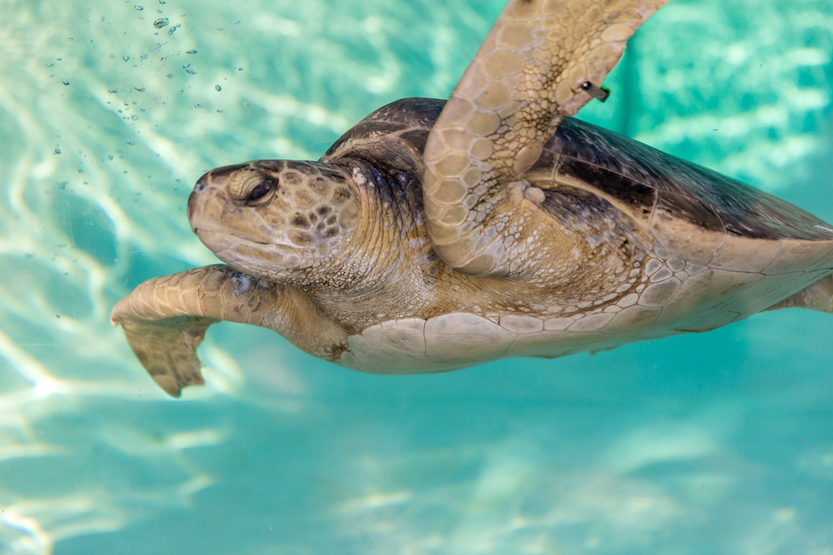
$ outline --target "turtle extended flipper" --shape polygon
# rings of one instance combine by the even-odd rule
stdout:
[[[209,326],[223,320],[272,327],[264,318],[270,311],[274,311],[280,299],[279,286],[248,277],[226,266],[216,264],[146,281],[116,305],[111,314],[111,323],[115,326],[121,323],[130,347],[148,372],[162,389],[173,396],[178,397],[183,386],[203,384],[199,362],[195,351]]]
[[[523,273],[523,242],[518,240],[517,216],[524,201],[540,204],[544,197],[539,190],[529,190],[521,176],[538,160],[545,142],[552,137],[563,117],[574,114],[593,97],[602,97],[601,82],[622,56],[625,44],[637,28],[669,0],[510,0],[454,90],[430,135],[425,148],[424,200],[428,229],[437,254],[454,268],[471,275],[497,277]]]
[[[140,285],[114,307],[109,320],[114,326],[121,325],[130,348],[157,384],[169,394],[178,398],[183,386],[204,384],[196,351],[209,325],[225,320],[247,324],[264,325],[264,316],[279,300],[278,285],[264,283],[239,273],[228,266],[208,266],[149,280]]]
[[[329,318],[299,289],[252,277],[224,265],[212,265],[149,280],[140,285],[112,309],[111,322],[114,326],[121,324],[131,349],[148,372],[162,389],[177,398],[185,386],[203,384],[199,362],[195,351],[209,326],[222,320],[258,326],[276,331],[305,352],[327,360],[334,360],[340,356],[347,341],[347,333],[343,327]]]

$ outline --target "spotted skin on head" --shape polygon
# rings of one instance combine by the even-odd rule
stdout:
[[[351,172],[343,167],[320,163],[263,160],[213,170],[202,176],[189,199],[188,213],[191,226],[206,246],[222,260],[254,276],[300,283],[305,280],[305,274],[317,272],[321,267],[328,266],[345,248],[345,238],[358,226],[362,208],[351,181]]]

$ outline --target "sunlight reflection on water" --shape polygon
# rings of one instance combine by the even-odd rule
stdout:
[[[402,2],[202,2],[132,3],[14,0],[0,5],[0,168],[4,177],[0,229],[0,554],[143,553],[576,553],[833,553],[833,446],[830,317],[792,312],[763,315],[729,329],[552,362],[514,360],[444,376],[385,378],[354,374],[308,358],[269,332],[226,325],[213,327],[201,351],[207,386],[170,401],[144,373],[107,315],[116,300],[147,278],[215,261],[190,231],[183,209],[193,181],[211,167],[261,157],[315,159],[349,126],[380,105],[403,96],[446,96],[503,4],[470,0]],[[830,181],[833,20],[827,0],[718,3],[676,0],[641,30],[621,68],[607,80],[614,97],[581,113],[588,119],[762,187],[833,221]],[[152,24],[160,16],[179,26],[173,34]]]

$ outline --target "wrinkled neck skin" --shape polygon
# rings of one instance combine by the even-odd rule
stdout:
[[[560,263],[568,256],[552,254],[556,270],[541,266],[544,282],[534,279],[509,279],[473,277],[454,270],[435,254],[425,223],[420,176],[399,170],[381,167],[365,160],[348,158],[338,161],[342,167],[349,170],[352,184],[360,199],[362,216],[358,225],[348,236],[339,254],[321,267],[314,280],[298,286],[328,315],[352,333],[382,322],[405,318],[428,318],[453,312],[470,312],[495,320],[506,314],[544,313],[570,300],[583,289],[599,266],[611,262],[613,266],[620,266],[622,258],[615,256],[608,260],[603,251],[588,243],[584,235],[567,230],[533,204],[524,207],[532,221],[531,229],[547,229],[551,234],[547,242],[550,247],[569,253],[570,263]]]
[[[360,199],[362,215],[359,226],[350,233],[338,255],[329,261],[313,279],[306,283],[297,285],[334,318],[349,327],[358,329],[369,324],[402,316],[410,311],[421,312],[433,299],[431,274],[437,275],[442,271],[439,267],[444,265],[433,252],[423,221],[421,184],[417,176],[400,171],[380,169],[366,161],[358,159],[344,159],[338,164],[348,171]]]
[[[603,303],[613,303],[631,293],[639,274],[644,249],[649,248],[650,238],[628,219],[611,216],[616,209],[602,201],[583,198],[580,191],[546,191],[544,203],[521,202],[510,216],[516,221],[526,221],[526,237],[519,235],[529,250],[529,259],[534,261],[530,275],[513,278],[490,278],[474,277],[454,270],[438,257],[433,248],[424,219],[420,176],[384,168],[359,159],[345,159],[342,164],[351,171],[351,178],[361,200],[362,217],[359,225],[350,235],[348,245],[337,260],[323,270],[321,282],[304,286],[306,293],[329,315],[353,333],[378,323],[401,318],[428,318],[453,312],[468,312],[496,321],[505,315],[544,314],[585,310]],[[332,287],[327,282],[329,272],[352,277],[340,287]]]
[[[431,284],[433,277],[449,271],[434,255],[423,221],[422,194],[417,167],[402,170],[356,157],[341,157],[334,163],[261,160],[214,169],[199,179],[188,201],[189,221],[202,242],[222,260],[243,274],[291,288],[303,294],[326,315],[349,330],[360,330],[365,326],[391,319],[422,314],[426,306],[438,298]]]

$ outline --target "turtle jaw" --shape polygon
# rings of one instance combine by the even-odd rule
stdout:
[[[221,260],[239,271],[258,278],[276,281],[285,281],[287,276],[300,269],[303,264],[304,257],[292,246],[257,240],[230,230],[217,230],[195,227],[194,231],[202,243]]]
[[[267,246],[271,243],[264,241],[260,241],[244,235],[230,230],[214,230],[206,228],[193,227],[192,230],[198,237],[203,244],[213,252],[231,249],[238,243],[252,243],[259,245]]]
[[[213,170],[199,179],[188,199],[188,215],[190,226],[201,242],[221,260],[239,271],[257,278],[280,281],[298,270],[303,264],[304,256],[296,247],[283,241],[280,233],[275,230],[250,207],[242,206],[231,199],[226,186],[226,177],[236,171],[247,171],[250,165],[242,165]]]

